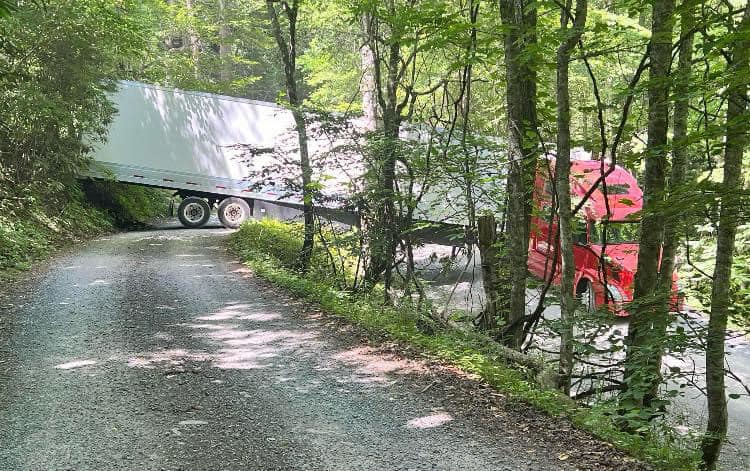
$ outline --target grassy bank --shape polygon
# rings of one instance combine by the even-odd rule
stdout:
[[[0,280],[8,279],[31,267],[33,263],[74,242],[115,230],[144,224],[149,219],[165,213],[167,200],[163,192],[151,189],[108,182],[89,182],[82,184],[74,181],[64,186],[39,185],[22,188],[7,188],[0,190]]]
[[[508,364],[501,349],[487,337],[477,333],[447,329],[427,334],[415,326],[419,313],[407,307],[396,308],[383,306],[381,297],[374,298],[365,294],[342,291],[333,282],[334,277],[328,276],[326,257],[319,248],[313,259],[313,265],[308,275],[304,276],[291,269],[302,243],[301,226],[268,220],[246,223],[231,239],[232,248],[256,274],[304,299],[318,303],[328,312],[352,322],[369,331],[418,348],[424,353],[452,364],[470,373],[476,374],[493,387],[514,398],[528,403],[554,416],[566,416],[579,427],[652,464],[658,469],[681,470],[695,469],[697,461],[696,453],[676,446],[674,439],[665,431],[655,431],[646,435],[631,435],[619,431],[608,417],[606,406],[593,409],[577,406],[555,390],[543,389],[535,382],[532,373],[516,365]]]

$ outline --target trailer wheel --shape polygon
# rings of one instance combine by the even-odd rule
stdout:
[[[198,228],[206,224],[210,218],[211,210],[209,205],[204,199],[192,196],[183,199],[178,208],[178,217],[180,221],[185,227],[192,228]]]
[[[222,224],[227,228],[233,229],[237,228],[245,221],[251,217],[251,209],[247,202],[240,198],[230,197],[225,199],[219,204],[218,211],[218,216]]]
[[[596,311],[596,299],[595,294],[592,283],[588,280],[584,279],[579,282],[576,293],[580,301],[583,305],[586,311],[590,313]]]

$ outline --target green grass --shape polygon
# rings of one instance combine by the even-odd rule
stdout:
[[[507,364],[498,346],[487,337],[476,333],[451,330],[443,330],[429,336],[415,327],[415,321],[419,315],[414,309],[383,306],[380,297],[363,294],[355,294],[338,289],[330,277],[324,276],[325,268],[322,255],[316,254],[310,275],[303,276],[292,269],[301,245],[301,227],[296,224],[287,224],[271,220],[245,223],[232,237],[230,243],[233,249],[256,274],[302,298],[318,303],[326,311],[352,322],[368,331],[418,348],[424,354],[450,363],[469,373],[476,374],[493,387],[511,397],[525,402],[554,416],[566,416],[577,426],[629,453],[654,465],[657,469],[682,470],[695,470],[698,457],[696,452],[677,445],[674,437],[667,431],[655,431],[646,435],[630,435],[617,429],[607,414],[608,407],[604,405],[592,408],[578,406],[558,391],[541,388],[523,368]]]

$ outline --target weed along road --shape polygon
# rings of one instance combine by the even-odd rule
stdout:
[[[568,422],[541,414],[437,363],[373,343],[349,327],[256,279],[226,251],[227,229],[181,230],[167,225],[159,230],[125,233],[96,239],[58,258],[24,280],[4,289],[0,304],[0,470],[338,470],[423,469],[472,470],[641,469],[639,464],[574,428]]]

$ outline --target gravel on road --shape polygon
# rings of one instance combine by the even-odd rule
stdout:
[[[390,345],[367,339],[355,329],[257,279],[225,250],[228,231],[221,229],[183,230],[164,228],[159,230],[125,233],[96,239],[64,255],[0,293],[0,470],[605,470],[645,469],[641,464],[575,428],[564,419],[551,418],[486,387],[470,377]]]

